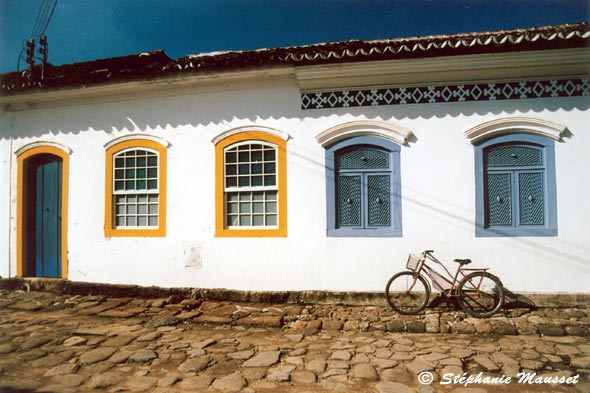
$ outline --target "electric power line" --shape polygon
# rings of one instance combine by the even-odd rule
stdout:
[[[23,42],[23,46],[19,54],[17,62],[17,70],[20,70],[20,62],[26,47],[26,60],[32,70],[34,66],[35,58],[35,42],[39,40],[40,44],[39,52],[42,56],[41,59],[44,66],[47,61],[48,50],[47,39],[45,33],[53,16],[58,0],[43,0],[38,10],[30,39]]]
[[[43,28],[39,33],[37,37],[38,38],[43,37],[47,29],[52,17],[57,4],[57,1],[59,0],[54,0],[53,3],[53,7],[52,5],[51,10]],[[46,9],[49,10],[49,8]]]
[[[30,36],[31,38],[35,38],[40,26],[42,22],[41,23],[42,19],[44,23],[44,18],[43,14],[45,9],[47,8],[46,5],[47,5],[49,0],[43,0],[37,12],[37,16],[36,17],[34,26]]]

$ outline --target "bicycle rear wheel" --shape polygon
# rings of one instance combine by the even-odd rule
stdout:
[[[472,316],[478,318],[485,318],[493,315],[498,312],[504,303],[504,291],[503,286],[499,278],[489,273],[481,271],[472,273],[463,278],[459,286],[459,302],[463,310]]]
[[[421,311],[426,307],[430,293],[430,288],[424,277],[420,275],[415,276],[413,272],[406,271],[395,274],[387,283],[385,291],[387,301],[391,308],[401,314],[410,315],[416,314]]]

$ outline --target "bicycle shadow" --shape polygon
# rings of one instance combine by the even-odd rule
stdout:
[[[509,298],[513,300],[504,302],[503,309],[510,309],[525,308],[531,311],[535,311],[539,309],[534,302],[526,296],[514,293],[506,288],[504,290],[506,300]]]
[[[526,296],[512,292],[506,288],[504,288],[505,302],[501,309],[527,309],[530,311],[535,311],[539,309],[534,302]],[[446,297],[440,294],[438,294],[430,303],[427,307],[433,309],[441,306],[451,307],[455,310],[460,310],[462,309],[457,298]]]

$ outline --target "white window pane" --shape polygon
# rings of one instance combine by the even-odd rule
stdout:
[[[137,210],[138,214],[143,214],[143,215],[147,213],[147,206],[142,204],[143,205],[138,205]]]
[[[236,175],[237,173],[237,166],[235,165],[226,165],[226,175],[231,176]]]
[[[264,204],[261,202],[257,202],[253,203],[253,212],[256,213],[263,213],[264,211]]]
[[[251,173],[254,174],[261,174],[262,172],[262,168],[263,168],[262,164],[259,164],[255,163],[251,165]]]
[[[275,153],[274,149],[270,150],[265,150],[264,155],[264,160],[267,161],[274,161],[275,159]]]
[[[275,202],[267,202],[266,205],[266,212],[269,213],[276,213],[277,211],[277,203]]]
[[[251,196],[249,192],[248,194],[247,192],[245,193],[239,193],[239,200],[242,201],[249,201],[251,200]]]
[[[276,184],[276,179],[275,175],[266,175],[264,178],[264,185],[267,186],[275,186]]]
[[[236,187],[237,185],[237,177],[231,176],[233,177],[227,177],[226,180],[226,187]]]
[[[239,225],[242,226],[250,226],[251,224],[251,220],[250,216],[240,216]]]
[[[262,186],[263,184],[263,177],[261,176],[253,176],[252,179],[252,186]]]
[[[148,225],[151,226],[158,226],[158,217],[156,216],[149,216],[148,219]]]
[[[275,163],[266,163],[264,166],[264,170],[266,174],[271,174],[275,173],[276,167],[275,168]]]
[[[252,162],[261,162],[263,159],[263,154],[261,150],[256,150],[258,151],[253,151],[251,155]]]
[[[253,226],[264,226],[264,216],[262,215],[254,215],[253,218]]]
[[[226,152],[225,157],[225,162],[228,163],[233,163],[237,161],[237,156],[235,152]]]
[[[238,182],[240,187],[249,187],[250,185],[250,178],[246,176],[240,176]]]
[[[238,168],[238,173],[241,175],[246,175],[250,173],[250,165],[248,164],[240,164]]]
[[[277,224],[277,216],[275,215],[267,215],[266,218],[266,225],[269,226],[276,226]]]
[[[147,226],[147,217],[143,216],[141,216],[137,218],[137,222],[138,226]]]
[[[158,205],[156,204],[150,204],[149,207],[148,213],[152,215],[157,214],[158,212]]]
[[[238,160],[240,163],[249,162],[250,156],[249,152],[239,152],[238,155]],[[247,148],[247,146],[241,146],[240,148],[244,147]]]

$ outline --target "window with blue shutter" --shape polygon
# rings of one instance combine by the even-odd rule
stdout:
[[[544,137],[526,134],[512,134],[491,139],[476,147],[476,192],[477,202],[476,235],[481,236],[553,236],[557,235],[555,189],[554,142]]]
[[[328,210],[328,236],[361,236],[372,237],[401,236],[401,199],[400,194],[399,145],[376,137],[361,136],[338,142],[326,150]]]

